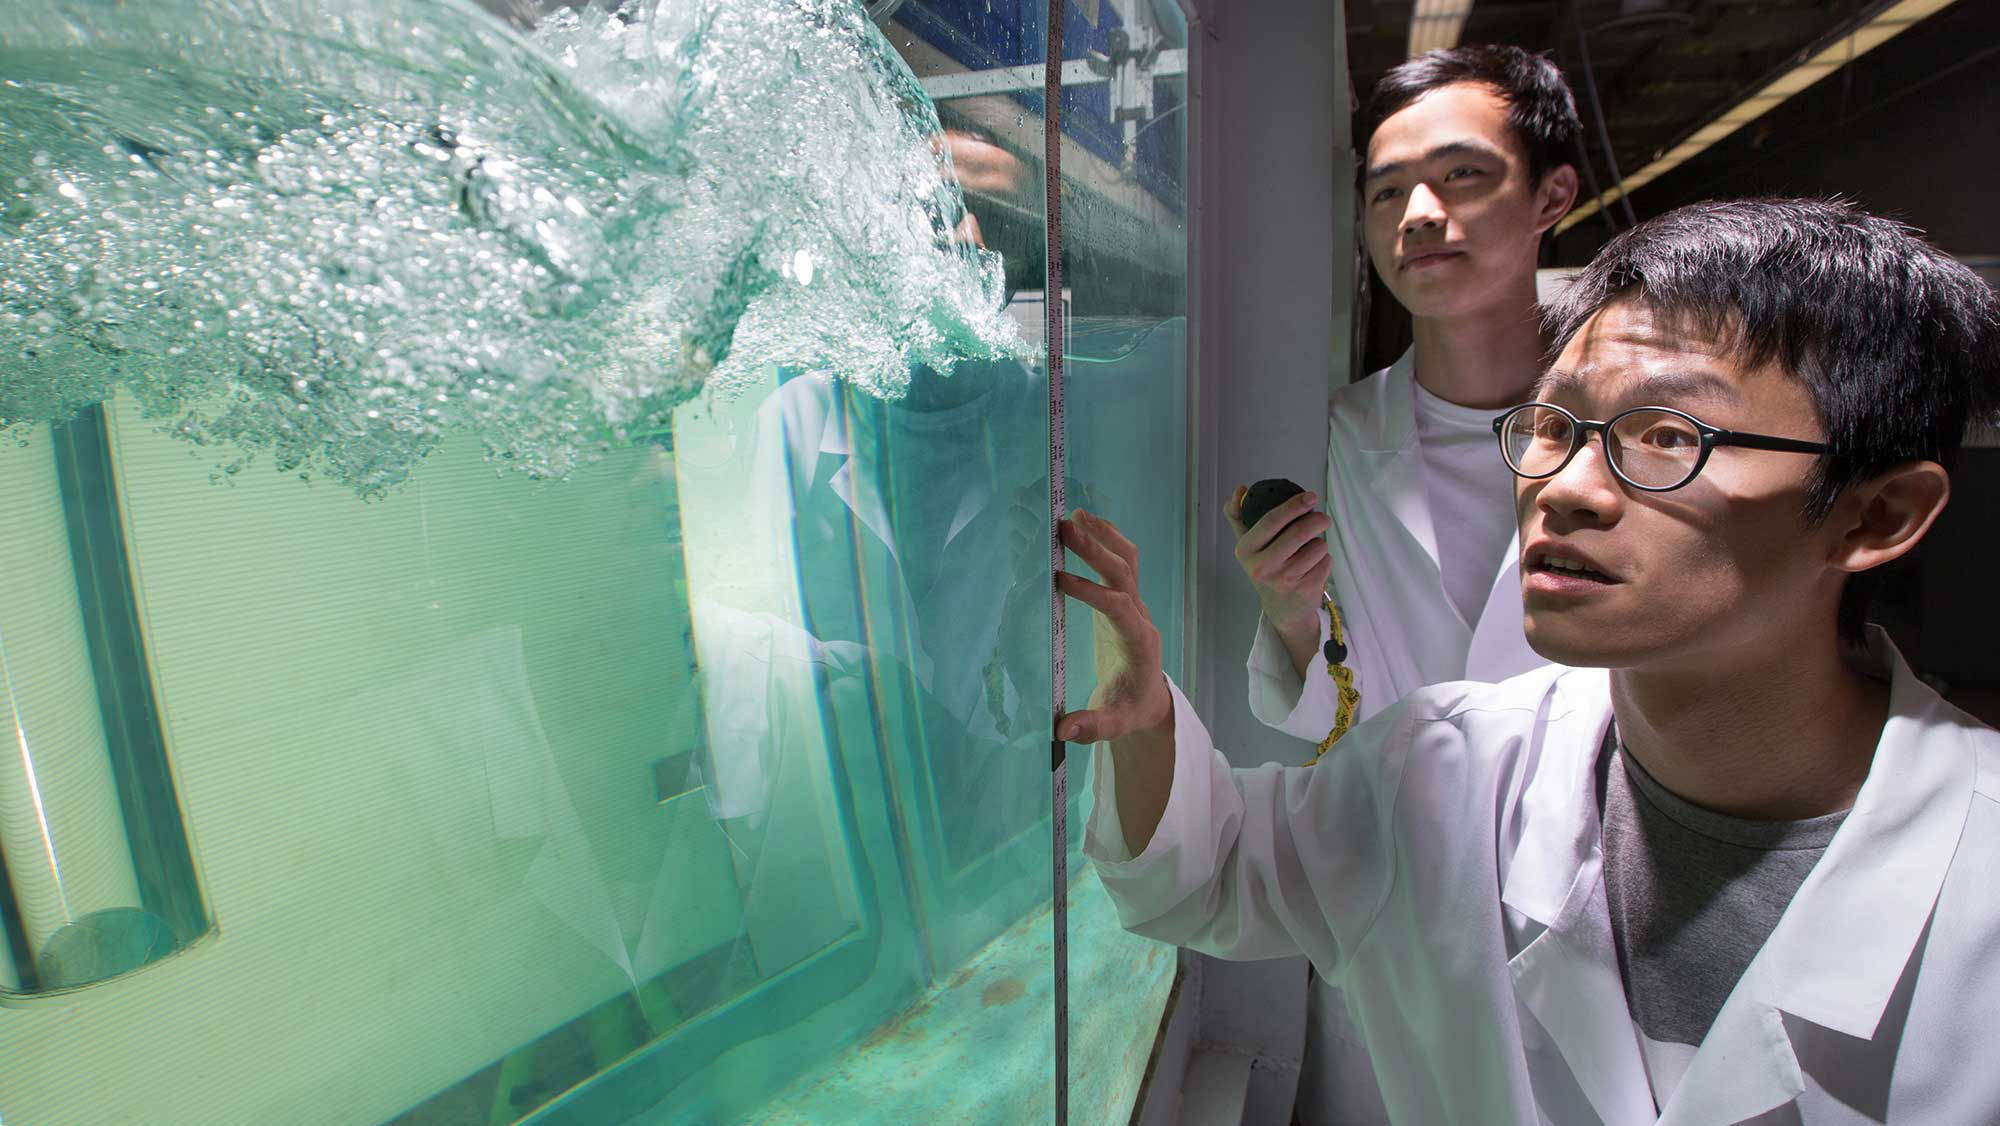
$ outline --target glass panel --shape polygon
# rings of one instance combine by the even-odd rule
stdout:
[[[25,719],[90,752],[91,691],[142,716],[175,772],[138,780],[149,809],[181,809],[215,933],[159,964],[52,999],[12,998],[0,1026],[0,1120],[454,1122],[1047,1120],[1053,1111],[1049,902],[1048,488],[1039,93],[996,93],[933,110],[912,79],[1040,61],[1045,7],[909,0],[881,39],[852,4],[681,0],[621,12],[497,2],[514,26],[465,5],[393,0],[176,0],[138,7],[30,0],[0,17],[0,403],[8,527],[5,594],[43,616],[0,617],[10,670]],[[106,689],[68,629],[89,583],[59,547],[65,490],[48,467],[50,422],[101,409],[102,516],[116,529],[138,665]],[[1179,344],[1173,318],[1126,308],[1095,355],[1109,373]],[[1121,1064],[1089,1106],[1127,1105],[1159,1011],[1092,1029]]]
[[[1140,590],[1162,635],[1166,669],[1179,678],[1186,639],[1187,549],[1191,513],[1186,297],[1187,229],[1187,26],[1176,3],[1166,0],[1072,0],[1066,6],[1064,53],[1068,59],[1093,59],[1090,81],[1066,84],[1063,104],[1062,208],[1069,339],[1066,343],[1065,415],[1070,508],[1084,507],[1113,521],[1140,548]],[[1088,1000],[1071,1006],[1071,1111],[1077,1121],[1112,1121],[1128,1114],[1152,1049],[1119,1030],[1158,1027],[1175,972],[1174,950],[1122,931],[1101,885],[1080,854],[1081,831],[1071,834],[1070,996]],[[1068,707],[1085,707],[1095,677],[1090,615],[1079,611],[1067,623]],[[1070,755],[1071,824],[1081,826],[1089,795],[1091,755],[1077,748]]]
[[[760,524],[789,529],[796,552],[799,623],[827,684],[829,738],[892,797],[880,812],[890,842],[877,871],[899,879],[898,927],[914,956],[902,1013],[768,1108],[775,1121],[1048,1121],[1053,1114],[1052,995],[1049,920],[1049,516],[1046,364],[1034,353],[911,368],[908,394],[893,400],[867,396],[816,371],[778,368],[754,426],[751,459],[771,465],[772,486],[751,489]],[[956,102],[943,106],[941,145],[967,195],[966,215],[953,226],[961,245],[982,247],[1005,276],[1003,313],[1025,339],[1040,344],[1043,243],[1039,107],[1004,95],[966,113]],[[919,80],[1040,60],[1044,15],[1034,8],[909,0],[885,30]]]
[[[932,954],[940,964],[957,962],[1048,896],[1049,563],[1048,368],[1039,355],[1028,362],[960,365],[948,378],[925,377],[905,402],[855,413],[856,433],[864,436],[911,527],[924,532],[877,561],[883,578],[865,587],[887,601],[867,604],[870,618],[899,623],[888,643],[924,686],[901,704],[897,744],[909,747],[932,800],[914,831],[925,840],[918,881],[923,909],[932,917]],[[1022,92],[941,102],[944,136],[967,195],[968,224],[960,231],[1004,262],[1008,315],[1026,337],[1041,341],[1044,317],[1040,291],[1045,254],[1039,93]],[[891,39],[922,80],[1041,61],[1045,10],[1023,3],[989,11],[982,3],[912,0],[897,10]]]
[[[991,85],[931,104],[917,84],[1041,62],[1046,5],[908,0],[879,37],[854,4],[697,0],[601,9],[402,0],[172,0],[138,7],[27,0],[0,18],[0,511],[15,534],[0,544],[7,722],[91,768],[92,808],[0,785],[0,846],[10,875],[46,809],[101,829],[113,892],[69,888],[167,919],[180,955],[49,998],[11,995],[0,1028],[0,1120],[469,1122],[1049,1120],[1052,1109],[1047,442],[1041,88]],[[1148,598],[1179,656],[1186,427],[1178,113],[1138,130],[1130,163],[1102,98],[1072,111],[1066,207],[1087,240],[1070,255],[1070,498],[1116,518],[1145,545]],[[1173,956],[1119,932],[1094,878],[1071,856],[1073,995],[1093,1017],[1071,1037],[1077,1120],[1123,1118],[1149,1052]],[[1070,9],[1070,54],[1117,48],[1126,7]],[[57,432],[97,442],[88,497],[56,471]],[[48,929],[23,875],[0,895],[9,936]],[[131,626],[119,657],[92,633],[90,607],[119,605]],[[4,944],[0,981],[18,993],[37,972],[27,939]],[[1088,630],[1075,630],[1071,682],[1088,686]],[[92,567],[78,561],[78,519],[94,526]],[[1181,88],[1164,75],[1151,85],[1162,111]]]

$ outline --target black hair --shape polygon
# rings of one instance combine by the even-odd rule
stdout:
[[[1811,524],[1823,521],[1845,488],[1910,461],[1927,460],[1954,468],[1969,424],[1989,421],[2000,404],[2000,310],[1993,290],[1980,277],[1899,222],[1871,215],[1842,200],[1758,199],[1693,203],[1652,219],[1614,238],[1543,312],[1554,358],[1597,311],[1628,298],[1715,341],[1752,367],[1773,361],[1806,384],[1830,449],[1817,460],[1802,516]],[[1858,642],[1873,582],[1869,574],[1851,576],[1841,601],[1842,638]]]
[[[1527,153],[1530,184],[1539,184],[1547,171],[1573,162],[1581,126],[1572,94],[1558,67],[1546,57],[1511,45],[1474,45],[1427,51],[1392,68],[1375,84],[1367,110],[1368,136],[1386,119],[1430,91],[1457,83],[1477,83],[1491,88],[1509,104],[1508,122]]]

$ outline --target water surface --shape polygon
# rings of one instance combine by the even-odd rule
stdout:
[[[14,0],[0,18],[0,426],[59,420],[122,389],[191,442],[214,445],[224,475],[263,457],[285,471],[336,479],[367,495],[401,483],[450,428],[476,430],[498,463],[556,476],[603,449],[666,428],[669,410],[697,394],[746,385],[768,364],[831,370],[874,396],[899,397],[913,369],[1020,351],[1003,317],[998,260],[949,237],[962,211],[930,102],[857,4],[812,0],[657,0],[610,11],[560,9],[524,33],[459,0]]]

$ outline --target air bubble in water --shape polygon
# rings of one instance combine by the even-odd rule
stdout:
[[[673,406],[706,389],[727,394],[773,364],[828,370],[876,396],[900,396],[914,367],[1018,353],[1024,346],[1003,315],[998,259],[948,238],[964,207],[936,143],[936,112],[858,5],[801,5],[791,0],[654,0],[620,16],[564,8],[523,39],[474,8],[425,0],[174,0],[101,8],[50,0],[14,0],[0,17],[0,183],[14,186],[0,209],[0,349],[0,421],[54,420],[121,390],[191,443],[238,447],[222,477],[268,450],[276,467],[338,479],[366,494],[398,485],[449,430],[478,433],[497,463],[538,475],[561,475],[623,434],[662,429]]]

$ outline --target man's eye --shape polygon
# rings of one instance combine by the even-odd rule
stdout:
[[[1699,436],[1685,427],[1661,424],[1650,428],[1642,437],[1642,442],[1655,448],[1666,449],[1681,449],[1699,446]]]
[[[1478,175],[1482,170],[1466,166],[1453,169],[1447,174],[1444,180],[1449,181],[1469,176]]]
[[[1395,197],[1399,189],[1392,187],[1384,187],[1376,191],[1372,197],[1372,201],[1378,203],[1387,201]]]

